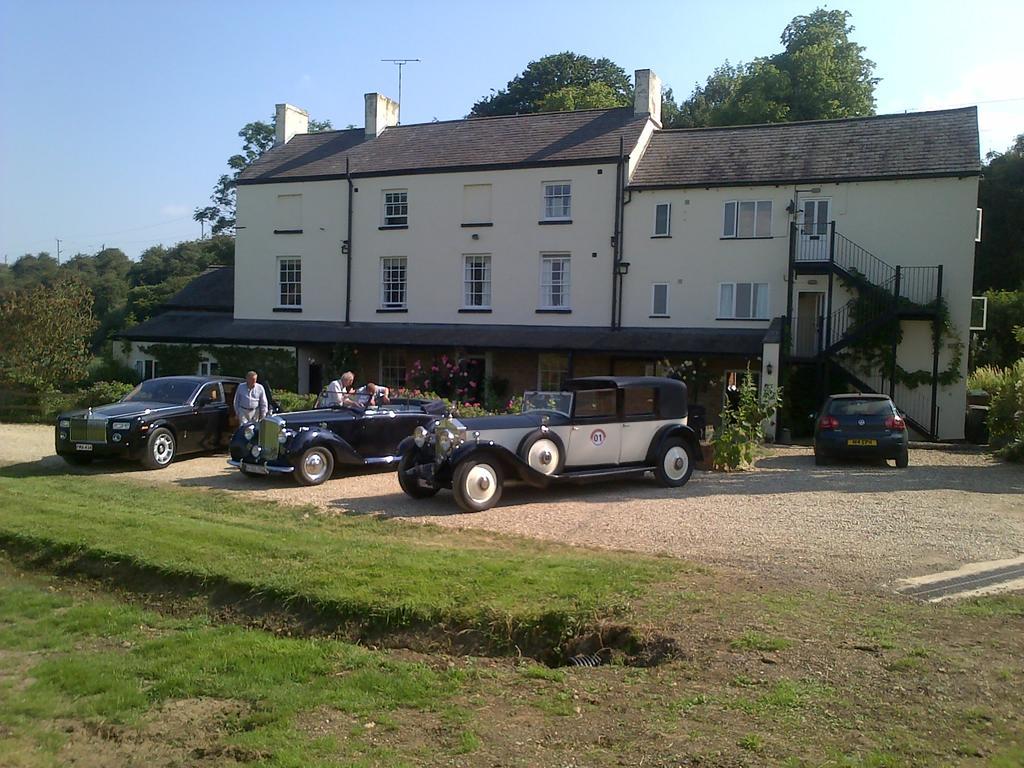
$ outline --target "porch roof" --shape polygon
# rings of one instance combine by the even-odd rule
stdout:
[[[341,322],[320,321],[235,319],[229,313],[170,310],[122,332],[119,338],[143,342],[216,344],[287,345],[341,344],[421,347],[457,347],[503,349],[557,350],[642,356],[686,353],[751,357],[760,355],[768,328],[626,328],[614,331],[605,327],[387,323],[354,323],[348,326]]]

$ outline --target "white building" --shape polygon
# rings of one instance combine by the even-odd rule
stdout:
[[[473,377],[505,392],[555,387],[565,375],[645,373],[688,360],[705,372],[695,398],[717,414],[725,384],[750,365],[765,383],[778,383],[784,367],[821,389],[836,382],[893,393],[921,432],[944,438],[962,437],[965,355],[974,253],[979,152],[975,109],[721,129],[663,130],[660,124],[660,82],[649,70],[639,70],[634,108],[523,115],[398,126],[396,103],[377,94],[366,95],[366,127],[308,135],[306,113],[288,105],[278,105],[278,144],[243,173],[239,181],[233,309],[208,299],[187,300],[125,333],[135,362],[152,342],[264,345],[294,349],[299,390],[318,389],[333,372],[329,361],[340,344],[357,354],[360,378],[398,385],[416,360],[428,365],[440,354],[473,361]],[[898,329],[897,370],[871,370],[871,356],[889,349],[874,336]],[[948,329],[933,346],[932,327],[948,317]],[[197,280],[225,284],[224,272]]]

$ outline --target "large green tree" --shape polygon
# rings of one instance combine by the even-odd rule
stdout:
[[[1020,134],[1006,153],[991,152],[987,155],[979,190],[979,204],[983,211],[983,232],[975,263],[974,288],[977,292],[989,290],[1024,291],[1024,134]]]
[[[257,121],[246,124],[238,133],[243,142],[241,153],[232,155],[227,162],[231,172],[220,176],[211,195],[211,205],[196,208],[193,215],[195,221],[208,223],[212,234],[231,234],[234,229],[236,214],[236,189],[238,176],[264,153],[273,147],[276,134],[276,116],[272,116],[270,122]],[[308,133],[315,133],[333,129],[330,121],[309,120]]]
[[[632,102],[632,84],[625,70],[606,58],[596,59],[568,51],[543,57],[528,64],[524,71],[508,82],[506,87],[476,102],[470,113],[471,117],[506,115],[598,107],[624,106]]]
[[[64,275],[50,284],[42,283],[7,294],[0,302],[0,382],[37,391],[50,390],[85,379],[86,368],[92,356],[88,343],[96,324],[92,313],[93,297],[87,285],[79,277]]]
[[[864,48],[849,38],[854,29],[849,23],[851,13],[820,8],[809,14],[795,17],[781,34],[782,52],[735,66],[727,62],[714,71],[703,86],[697,85],[689,98],[679,105],[678,113],[669,124],[673,127],[696,127],[852,117],[875,114],[874,90],[878,80],[874,75],[874,63],[864,56]]]

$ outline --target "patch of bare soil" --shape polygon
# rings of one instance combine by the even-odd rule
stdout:
[[[210,698],[195,698],[167,702],[139,726],[126,726],[102,723],[67,721],[61,724],[66,736],[66,742],[59,755],[62,764],[82,768],[108,768],[115,766],[126,768],[177,768],[185,766],[227,766],[251,762],[262,756],[224,743],[224,739],[231,731],[231,724],[247,711],[247,707],[240,702]]]

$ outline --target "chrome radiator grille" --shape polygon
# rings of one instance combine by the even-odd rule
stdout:
[[[88,419],[80,418],[71,420],[70,433],[70,439],[73,441],[102,443],[106,443],[106,429],[107,421],[104,419]]]
[[[266,418],[260,423],[259,432],[259,442],[261,449],[261,457],[268,459],[272,459],[277,457],[280,449],[278,438],[283,426],[283,421],[276,417],[271,416]]]

